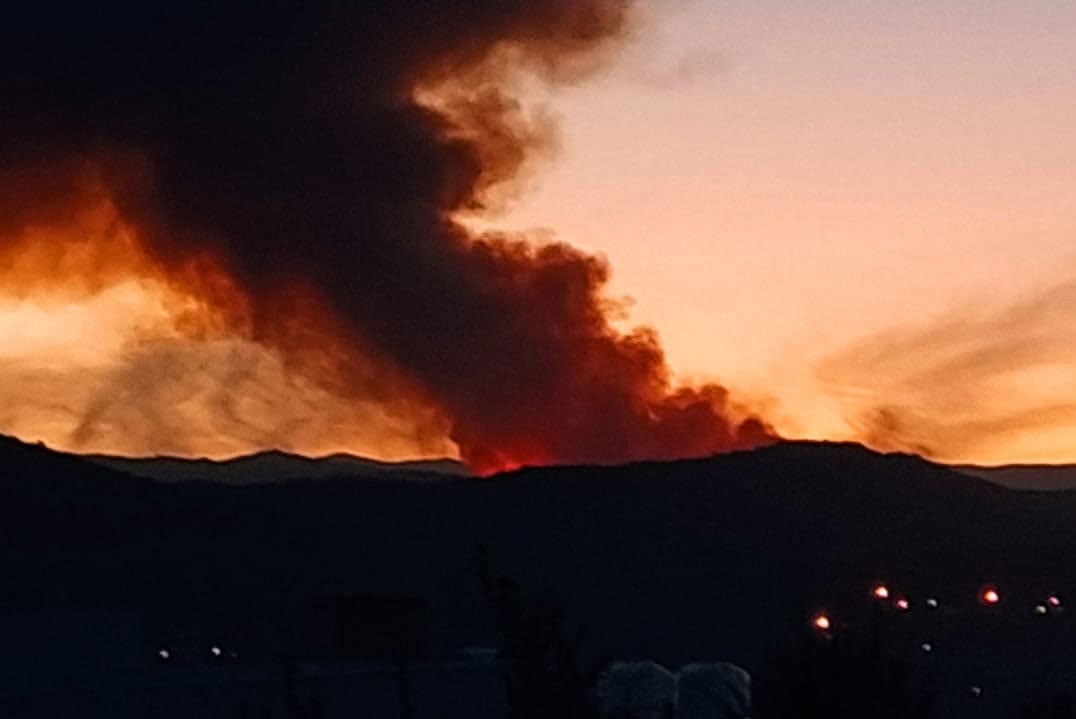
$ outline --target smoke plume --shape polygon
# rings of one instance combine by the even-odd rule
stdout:
[[[513,90],[522,74],[550,83],[574,82],[593,70],[630,30],[630,11],[623,0],[507,0],[324,2],[225,3],[198,8],[157,3],[34,9],[0,28],[0,249],[8,291],[16,295],[89,296],[127,277],[153,282],[189,302],[175,330],[184,340],[218,342],[233,335],[278,353],[282,371],[317,380],[322,391],[415,418],[414,431],[446,432],[466,460],[482,470],[553,461],[613,461],[703,454],[772,441],[768,424],[736,406],[722,386],[676,386],[656,336],[646,328],[623,332],[609,322],[619,309],[602,294],[610,274],[605,262],[565,244],[468,230],[460,219],[501,203],[556,137],[546,115],[524,105]],[[93,434],[112,402],[152,402],[161,392],[132,392],[126,380],[96,400],[76,431]],[[139,352],[140,377],[153,376],[160,352]],[[193,372],[188,361],[174,361],[170,373]]]
[[[1076,421],[1076,406],[1056,389],[1076,384],[1076,282],[1067,281],[1003,306],[982,305],[950,312],[930,324],[897,329],[865,339],[824,361],[817,370],[830,395],[841,398],[856,438],[878,449],[907,451],[951,462],[1064,462],[1070,457]]]

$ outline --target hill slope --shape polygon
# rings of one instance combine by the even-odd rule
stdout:
[[[171,457],[131,458],[107,455],[84,455],[85,460],[132,475],[168,482],[183,481],[212,481],[233,484],[277,482],[290,479],[319,479],[363,475],[391,475],[400,477],[406,474],[419,475],[469,476],[472,472],[462,463],[451,459],[386,462],[345,454],[337,454],[315,458],[279,451],[267,451],[226,460],[194,459]]]
[[[1033,596],[1059,577],[1076,577],[1076,495],[1013,492],[910,456],[877,454],[854,445],[791,443],[706,459],[609,467],[561,467],[524,470],[486,480],[464,479],[429,482],[293,481],[244,485],[148,482],[80,459],[4,439],[0,444],[0,573],[0,613],[79,606],[134,607],[159,625],[217,617],[273,617],[251,632],[274,632],[281,608],[307,598],[363,594],[423,597],[428,601],[431,651],[497,642],[495,627],[479,582],[478,557],[483,547],[492,571],[517,582],[526,591],[553,597],[573,623],[583,626],[595,651],[678,662],[716,656],[756,667],[771,658],[815,606],[839,607],[860,600],[868,583],[882,576],[918,594],[970,595],[987,579]]]

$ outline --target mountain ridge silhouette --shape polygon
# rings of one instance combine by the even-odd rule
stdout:
[[[773,660],[820,606],[850,617],[873,582],[882,578],[914,597],[934,593],[949,601],[972,601],[980,585],[994,582],[1016,601],[1032,601],[1076,575],[1076,492],[1017,492],[910,455],[878,453],[852,444],[793,442],[706,458],[612,466],[536,467],[486,478],[445,477],[438,481],[356,481],[365,475],[245,484],[147,481],[78,457],[3,437],[0,444],[0,616],[91,607],[137,611],[151,628],[241,624],[266,657],[286,650],[294,609],[313,597],[380,596],[419,597],[428,606],[429,652],[498,644],[497,629],[479,579],[478,558],[534,596],[548,598],[585,631],[589,648],[611,656],[648,658],[670,665],[717,658],[736,662],[753,671]]]

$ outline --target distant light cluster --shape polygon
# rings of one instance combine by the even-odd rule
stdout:
[[[912,612],[913,602],[907,595],[894,593],[890,586],[884,583],[875,583],[870,590],[870,596],[877,602],[884,605],[890,602],[894,610],[900,613]],[[1059,594],[1051,593],[1043,600],[1032,607],[1033,614],[1040,616],[1061,611],[1064,604]],[[1003,598],[999,588],[993,585],[987,585],[978,591],[976,599],[979,604],[989,607],[1001,605]],[[833,626],[833,618],[824,610],[820,610],[812,616],[811,622],[815,629],[828,632]],[[941,608],[941,603],[937,596],[930,595],[923,602],[927,609],[934,610]]]
[[[907,595],[895,593],[890,586],[884,583],[876,583],[870,587],[870,596],[880,608],[891,607],[896,614],[906,614],[912,611],[913,602]],[[820,609],[812,615],[810,624],[813,629],[824,638],[831,639],[838,625],[835,619],[827,610]],[[1058,593],[1050,593],[1042,600],[1034,605],[1031,610],[1033,615],[1040,617],[1062,612],[1064,603]],[[1001,590],[993,584],[982,587],[976,594],[975,601],[979,604],[992,610],[1002,604],[1003,598]],[[928,610],[938,610],[943,607],[937,596],[931,595],[926,598],[923,603]],[[927,655],[934,653],[936,646],[933,640],[926,640],[919,643],[919,649],[922,654]],[[974,698],[980,698],[983,694],[983,686],[973,685],[968,688]],[[955,607],[949,607],[947,611],[960,611]]]
[[[226,658],[234,660],[239,658],[239,653],[234,650],[226,651],[220,644],[213,644],[208,647],[207,653],[210,658],[215,659],[219,659]],[[162,662],[172,662],[180,659],[182,654],[167,646],[162,646],[156,650],[156,657]],[[190,657],[197,656],[200,652],[194,653],[188,652],[183,654]]]

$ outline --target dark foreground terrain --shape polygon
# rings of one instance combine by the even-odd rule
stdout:
[[[975,716],[1009,716],[1032,700],[1054,703],[1044,716],[1064,716],[1062,692],[1076,674],[1076,641],[1061,610],[1037,618],[1032,608],[1050,593],[1076,592],[1076,492],[1017,492],[905,455],[880,455],[854,445],[793,443],[706,459],[624,466],[529,469],[484,480],[405,470],[343,477],[236,484],[193,481],[157,482],[35,446],[0,439],[0,624],[22,636],[20,648],[5,653],[0,681],[19,682],[20,667],[50,665],[41,655],[63,650],[63,631],[80,632],[78,617],[137,616],[139,663],[160,662],[159,649],[169,647],[175,661],[219,642],[245,667],[272,667],[299,660],[388,658],[424,661],[505,646],[505,593],[532,615],[548,617],[580,666],[612,659],[647,658],[673,668],[695,660],[727,660],[745,667],[755,678],[758,715],[804,716],[826,716],[824,694],[870,683],[871,641],[887,643],[881,655],[910,656],[929,637],[937,669],[901,664],[884,682],[908,681],[936,707],[960,705],[981,684]],[[868,590],[881,579],[913,600],[908,615],[872,602]],[[998,586],[1004,601],[984,609],[974,601],[985,584]],[[822,608],[834,619],[831,632],[811,632],[810,619]],[[929,595],[941,601],[929,618],[922,603]],[[35,642],[32,628],[41,625],[48,638]]]

